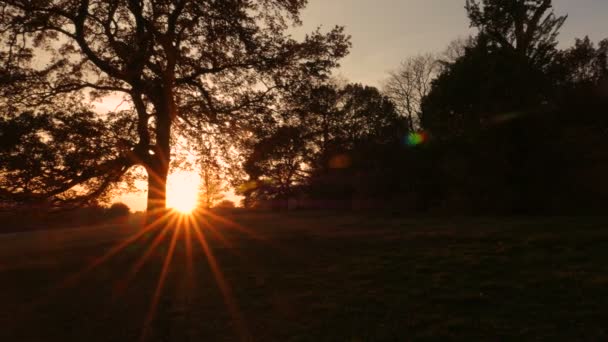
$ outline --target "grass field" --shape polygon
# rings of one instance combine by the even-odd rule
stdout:
[[[388,218],[317,212],[273,214],[237,212],[199,219],[200,237],[192,224],[178,223],[163,231],[152,230],[135,239],[141,227],[135,224],[113,225],[0,235],[0,341],[135,341],[143,339],[154,341],[396,341],[419,340],[608,340],[608,221],[596,218],[492,219],[434,219]]]

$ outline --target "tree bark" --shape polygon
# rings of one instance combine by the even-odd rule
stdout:
[[[156,125],[155,129],[156,137],[156,143],[150,157],[150,161],[146,167],[148,175],[148,191],[147,210],[149,214],[154,215],[164,212],[166,209],[166,188],[171,154],[170,141],[172,121],[175,116],[175,106],[171,90],[158,94],[155,105],[156,115]]]
[[[166,186],[168,174],[168,163],[162,163],[158,160],[151,166],[147,166],[148,182],[147,211],[150,214],[154,215],[166,210]]]

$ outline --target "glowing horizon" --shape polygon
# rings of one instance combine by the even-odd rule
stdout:
[[[198,173],[191,171],[178,171],[169,175],[167,182],[167,207],[169,208],[185,214],[190,213],[197,207],[198,203],[199,186],[201,181]]]

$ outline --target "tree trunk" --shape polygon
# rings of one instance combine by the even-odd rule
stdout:
[[[150,161],[146,167],[148,175],[148,195],[147,206],[148,216],[153,216],[162,215],[166,209],[166,188],[170,162],[170,140],[172,120],[175,115],[175,109],[172,96],[169,92],[169,95],[162,96],[158,96],[158,101],[155,105],[156,113],[156,125],[155,129],[156,135],[156,143],[149,159]]]
[[[154,163],[155,165],[147,167],[148,179],[147,212],[154,216],[160,213],[166,209],[166,185],[168,174],[168,163],[161,163],[159,160]]]

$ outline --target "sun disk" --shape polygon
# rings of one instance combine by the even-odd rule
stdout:
[[[200,177],[195,172],[180,171],[170,175],[167,182],[167,206],[182,213],[189,213],[196,209],[198,202],[198,193],[200,181]]]

